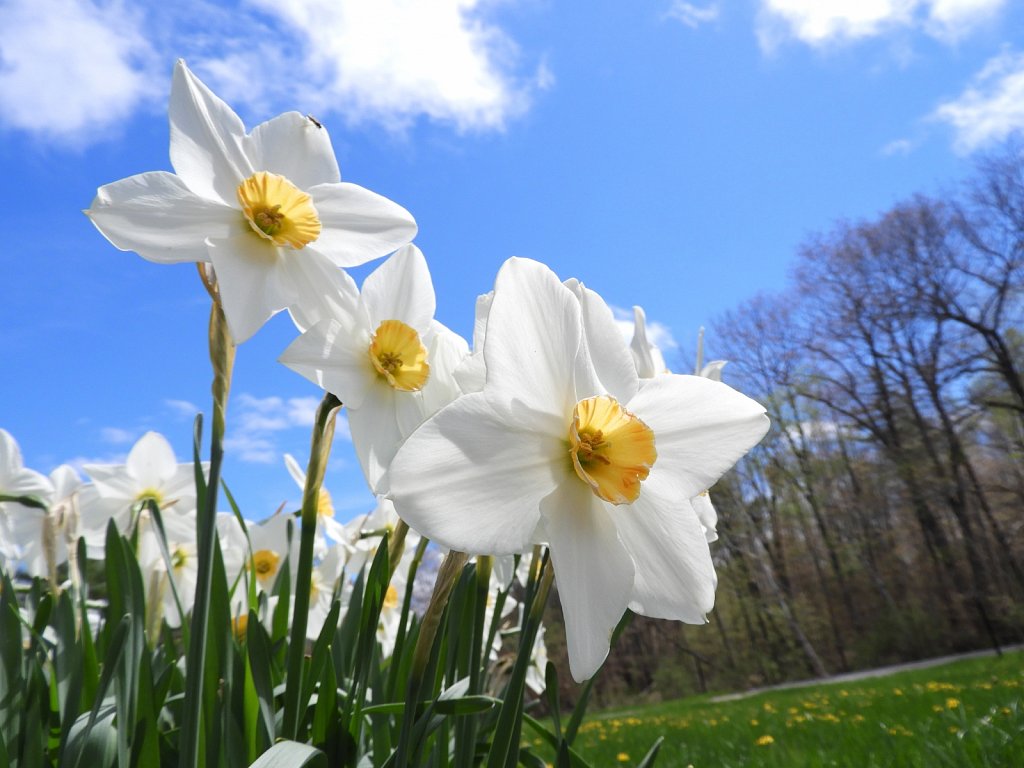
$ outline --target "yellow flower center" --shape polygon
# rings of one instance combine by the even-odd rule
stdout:
[[[271,550],[262,549],[253,553],[253,562],[257,578],[263,583],[267,583],[276,575],[281,558],[277,553]]]
[[[261,237],[271,241],[276,245],[300,249],[320,237],[321,223],[310,196],[296,187],[283,176],[266,172],[258,172],[241,183],[236,190],[239,203],[252,229]]]
[[[569,445],[574,469],[579,478],[588,484],[598,497],[614,504],[633,503],[639,496],[641,482],[646,479],[657,457],[654,433],[643,421],[627,411],[611,396],[598,396],[579,401],[574,409],[569,431]]]
[[[378,374],[394,389],[408,392],[421,390],[429,376],[429,366],[426,361],[427,351],[415,330],[398,320],[387,320],[381,323],[373,337],[369,349],[369,355],[372,363]]]
[[[232,624],[235,637],[238,641],[244,640],[246,636],[248,623],[248,614],[244,613],[234,618]]]
[[[389,584],[388,588],[383,601],[383,608],[391,610],[397,608],[399,601],[398,591],[393,584]]]
[[[171,555],[171,561],[173,570],[177,572],[183,568],[187,564],[189,556],[188,552],[181,546],[175,548]]]
[[[145,488],[136,495],[135,500],[137,502],[145,502],[151,500],[156,503],[159,508],[163,501],[163,495],[160,491],[153,488]]]
[[[330,493],[324,488],[320,488],[318,493],[317,506],[317,513],[319,517],[329,518],[333,518],[335,513]]]

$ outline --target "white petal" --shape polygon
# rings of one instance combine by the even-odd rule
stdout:
[[[321,253],[309,247],[301,249],[279,248],[278,272],[283,290],[287,293],[287,303],[290,315],[300,331],[306,330],[324,319],[353,315],[357,310],[359,292],[352,278]]]
[[[717,528],[717,513],[711,501],[709,492],[705,491],[691,499],[691,503],[704,530],[705,537],[708,543],[712,543],[718,539]]]
[[[288,453],[284,453],[284,461],[288,472],[299,488],[304,490],[306,481],[306,474],[292,455]]]
[[[134,176],[100,187],[90,209],[86,213],[97,228],[113,245],[122,250],[133,251],[151,261],[165,263],[209,261],[205,241],[209,237],[226,237],[241,230],[245,223],[241,211],[216,201],[197,196],[176,175],[165,172],[151,172]]]
[[[409,244],[402,248],[384,262],[367,277],[363,284],[361,297],[374,331],[384,320],[399,320],[417,331],[421,336],[429,330],[435,309],[435,296],[428,268],[422,253],[415,245]]]
[[[604,507],[584,483],[572,476],[542,502],[542,507],[564,619],[570,671],[578,683],[593,676],[608,654],[612,632],[626,609],[634,583],[634,564],[618,537],[615,526]]]
[[[689,501],[672,497],[670,488],[650,477],[644,484],[639,498],[633,504],[609,507],[623,543],[631,554],[636,567],[636,573],[630,607],[642,615],[702,624],[713,605],[717,580],[703,528]]]
[[[631,352],[624,342],[612,312],[601,296],[575,279],[571,279],[565,284],[577,297],[580,302],[583,320],[583,331],[589,353],[601,385],[601,392],[585,393],[577,389],[577,397],[581,399],[588,396],[608,393],[621,402],[627,402],[637,391],[639,383]]]
[[[349,409],[360,408],[368,391],[378,383],[376,374],[369,357],[370,336],[365,330],[355,332],[346,328],[336,320],[322,321],[293,341],[279,358],[280,362],[338,397]]]
[[[190,71],[181,59],[175,65],[169,105],[171,162],[177,174],[191,190],[202,197],[218,200],[228,205],[237,203],[237,186],[256,171],[244,152],[245,129],[240,119],[228,105],[215,95]]]
[[[428,346],[428,360],[430,367],[429,377],[421,392],[424,419],[436,412],[463,393],[455,376],[455,371],[468,356],[468,345],[462,337],[435,321],[433,325],[434,335]]]
[[[149,431],[138,440],[130,451],[126,463],[127,472],[137,481],[140,491],[148,489],[161,490],[167,482],[174,477],[178,469],[178,464],[172,447],[164,436],[154,431]]]
[[[415,221],[405,209],[388,199],[355,184],[342,182],[335,184],[321,184],[304,190],[311,195],[322,225],[322,230],[318,239],[310,245],[330,258],[336,265],[344,267],[355,266],[385,255],[412,240],[418,230]]]
[[[270,317],[288,306],[291,297],[287,284],[283,285],[280,276],[280,261],[277,247],[250,231],[230,238],[212,239],[208,242],[208,253],[215,270],[225,315],[232,336],[236,344],[241,344],[257,332]]]
[[[321,183],[336,183],[340,181],[340,173],[328,132],[298,112],[287,112],[257,126],[245,140],[246,152],[255,170],[271,172],[285,177],[294,185],[303,190]]]
[[[476,554],[519,554],[533,543],[534,530],[540,517],[539,504],[569,472],[562,440],[520,428],[520,424],[505,421],[491,406],[482,392],[462,397],[439,412],[411,435],[398,451],[382,486],[394,503],[397,513],[416,530],[446,547]]]
[[[710,487],[740,458],[764,436],[770,424],[762,406],[724,384],[695,376],[667,374],[648,380],[626,407],[654,431],[657,456],[650,477],[663,474],[672,485],[674,497],[689,499]]]
[[[634,332],[630,347],[639,377],[645,379],[652,378],[667,371],[660,350],[648,341],[646,330],[646,320],[644,310],[638,306],[634,306]]]
[[[364,398],[357,408],[353,407],[348,410],[348,421],[353,445],[370,488],[376,493],[378,485],[402,441],[403,437],[397,418],[395,401],[398,395],[407,393],[398,393],[382,379],[366,389]]]
[[[574,369],[580,356],[582,333],[581,311],[578,300],[545,265],[527,259],[511,258],[502,266],[496,281],[494,296],[488,317],[484,354],[486,366],[486,391],[492,393],[492,402],[521,402],[529,411],[549,415],[552,429],[567,432],[570,415],[577,401],[575,394]]]
[[[728,363],[728,361],[722,360],[716,360],[704,365],[699,373],[699,376],[717,381],[722,381],[722,370]]]

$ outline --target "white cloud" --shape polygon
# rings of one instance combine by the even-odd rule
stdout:
[[[982,24],[990,22],[1006,4],[1006,0],[761,0],[758,29],[758,36],[763,49],[770,51],[786,39],[793,38],[815,47],[870,38],[900,29],[918,30],[948,42],[954,42]]]
[[[532,93],[552,86],[554,79],[548,65],[538,57],[526,63],[515,42],[490,18],[490,9],[516,0],[240,0],[229,8],[209,0],[179,0],[171,5],[151,0],[0,0],[0,125],[73,144],[88,144],[149,101],[157,108],[169,88],[171,63],[181,56],[228,102],[264,119],[287,108],[339,117],[352,124],[374,123],[395,131],[405,130],[421,117],[454,126],[458,130],[501,130],[511,118],[527,109]]]
[[[699,6],[684,0],[674,0],[665,14],[667,18],[676,20],[691,28],[695,29],[703,24],[714,21],[720,16],[720,7],[717,2],[703,6]]]
[[[139,14],[119,0],[0,0],[0,121],[5,127],[23,130],[62,143],[82,145],[96,138],[115,124],[130,117],[137,107],[158,92],[149,73],[154,55],[141,30]]]
[[[882,147],[881,154],[887,156],[908,155],[915,147],[914,142],[909,139],[903,138],[891,141]]]
[[[193,419],[200,412],[200,408],[196,405],[188,401],[176,399],[165,399],[164,404],[178,417],[184,419]]]
[[[285,430],[298,429],[308,430],[313,425],[316,410],[321,399],[314,397],[283,398],[274,396],[260,398],[246,393],[242,393],[233,399],[232,410],[224,443],[225,449],[241,461],[249,463],[274,463],[282,459],[282,451],[278,448],[275,438],[276,434]],[[347,420],[343,412],[337,415],[335,434],[336,439],[351,440]]]
[[[969,86],[954,100],[941,104],[932,115],[933,119],[949,124],[955,130],[954,147],[957,152],[966,154],[1002,140],[1017,131],[1024,130],[1024,55],[1007,50],[988,61]]]
[[[139,433],[137,432],[115,427],[105,427],[100,430],[101,439],[105,442],[117,445],[132,443],[137,439]]]
[[[546,67],[540,66],[535,76],[524,78],[513,75],[519,50],[507,33],[485,19],[486,0],[248,0],[248,6],[269,18],[270,35],[261,30],[249,46],[233,46],[230,52],[200,62],[200,69],[209,73],[230,97],[250,101],[272,96],[300,98],[310,111],[340,114],[352,122],[374,121],[401,131],[420,115],[453,125],[460,130],[502,128],[508,118],[525,110],[531,89],[551,82]],[[293,36],[297,45],[282,45],[285,34]]]

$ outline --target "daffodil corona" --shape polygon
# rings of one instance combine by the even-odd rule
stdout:
[[[399,447],[381,486],[405,520],[424,535],[449,548],[481,554],[518,554],[535,544],[548,544],[564,613],[570,669],[576,681],[591,677],[608,653],[611,632],[627,607],[645,615],[702,623],[714,603],[715,574],[703,529],[690,501],[710,485],[765,434],[768,423],[761,406],[723,384],[696,377],[665,374],[641,384],[631,354],[604,300],[575,280],[562,284],[543,264],[511,258],[498,275],[483,334],[484,387],[458,399],[432,416]]]

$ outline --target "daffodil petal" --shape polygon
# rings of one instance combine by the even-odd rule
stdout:
[[[600,394],[609,394],[624,403],[634,396],[639,386],[637,371],[629,348],[625,343],[611,309],[597,293],[587,288],[576,279],[569,279],[565,284],[577,297],[580,302],[583,320],[583,330],[590,356],[601,386],[593,392],[582,392],[577,385],[577,397],[581,399]]]
[[[655,435],[658,458],[651,471],[649,480],[663,474],[672,485],[674,497],[689,499],[710,487],[768,432],[769,421],[762,406],[724,384],[695,376],[667,374],[648,380],[626,407],[652,429]]]
[[[244,152],[245,128],[239,117],[226,103],[210,91],[188,68],[182,60],[178,60],[174,69],[169,106],[170,130],[170,158],[175,171],[192,191],[202,197],[234,206],[237,186],[256,171]]]
[[[372,272],[364,281],[361,297],[373,328],[386,320],[399,320],[422,335],[429,329],[435,312],[436,300],[427,263],[420,249],[409,243],[401,248]]]
[[[292,342],[279,358],[280,362],[324,389],[335,394],[349,410],[361,408],[367,392],[376,385],[376,375],[368,357],[369,338],[365,332],[359,335],[335,320],[324,320],[314,326]]]
[[[176,175],[165,172],[150,172],[137,175],[100,187],[87,215],[104,236],[120,250],[133,251],[150,261],[166,263],[209,261],[205,241],[209,237],[224,237],[243,230],[244,223],[239,211],[224,204],[197,196]]]
[[[705,537],[708,543],[712,543],[718,539],[717,528],[717,513],[711,501],[709,493],[705,491],[691,499],[691,503],[704,530]]]
[[[522,402],[528,410],[550,416],[553,428],[563,432],[576,402],[574,372],[581,360],[582,318],[578,300],[545,265],[528,259],[512,258],[504,263],[496,279],[494,298],[488,316],[484,354],[486,365],[486,390],[494,401]]]
[[[395,202],[355,184],[342,182],[335,184],[321,184],[306,189],[312,198],[322,225],[322,230],[318,239],[309,246],[319,251],[341,267],[355,266],[385,255],[410,242],[417,232],[417,226],[411,214]]]
[[[129,453],[126,462],[128,473],[137,480],[142,487],[160,488],[177,473],[178,464],[172,447],[164,436],[154,431],[149,431],[136,442]]]
[[[241,344],[255,334],[272,315],[288,306],[291,298],[291,290],[281,282],[278,248],[250,232],[245,232],[233,237],[221,239],[211,238],[208,242],[208,252],[216,273],[222,302],[229,329],[236,344]]]
[[[322,320],[332,318],[344,318],[352,313],[358,302],[359,291],[352,278],[323,255],[307,247],[300,250],[281,248],[279,252],[278,273],[287,296],[287,306],[294,323],[301,332]]]
[[[463,396],[434,415],[406,440],[395,456],[381,488],[393,502],[399,515],[416,530],[429,530],[432,539],[445,547],[482,554],[519,554],[534,543],[534,532],[540,517],[539,504],[569,473],[563,438],[540,434],[506,421],[481,392]]]
[[[255,127],[245,142],[246,152],[256,170],[268,171],[285,177],[298,188],[305,189],[319,184],[340,182],[340,174],[335,154],[327,131],[299,113],[294,111],[282,114]]]
[[[564,617],[570,672],[578,683],[595,675],[609,652],[611,634],[626,609],[634,583],[634,563],[618,538],[615,525],[604,506],[583,483],[569,481],[562,484],[542,501],[541,506]]]
[[[376,493],[379,484],[403,438],[396,412],[396,399],[403,395],[414,394],[399,392],[388,386],[369,386],[359,407],[348,409],[348,420],[352,441],[365,476],[371,489]]]
[[[674,498],[663,482],[650,478],[645,482],[641,495],[633,504],[616,507],[610,510],[623,543],[630,553],[636,566],[636,572],[630,607],[638,613],[655,618],[678,620],[693,624],[702,624],[713,606],[717,581],[706,538],[696,513],[689,501]]]

